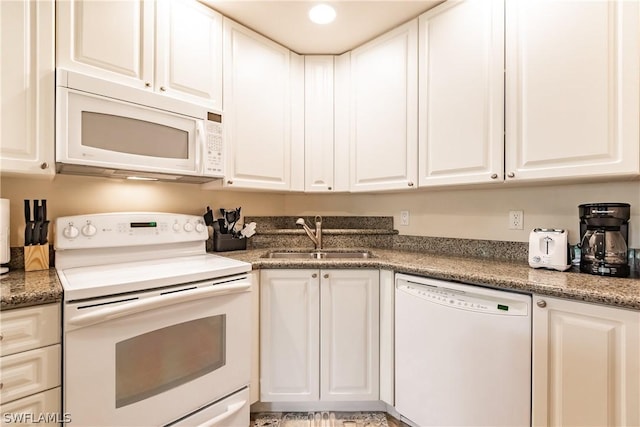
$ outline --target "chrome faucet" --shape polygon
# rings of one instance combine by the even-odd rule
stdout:
[[[308,236],[314,244],[316,250],[322,249],[322,216],[315,216],[315,233],[308,227],[306,222],[304,218],[298,218],[296,222],[297,225],[301,225]]]

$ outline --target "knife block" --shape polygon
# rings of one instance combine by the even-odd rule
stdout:
[[[49,270],[49,247],[48,243],[43,245],[32,245],[24,247],[24,255],[25,271]]]

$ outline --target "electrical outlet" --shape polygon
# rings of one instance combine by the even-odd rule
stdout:
[[[400,212],[400,225],[404,226],[408,226],[409,224],[410,215],[408,210],[406,210]]]
[[[509,211],[509,227],[507,228],[514,230],[521,230],[523,229],[524,217],[523,211]]]

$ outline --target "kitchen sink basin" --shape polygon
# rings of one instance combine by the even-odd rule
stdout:
[[[368,251],[346,251],[342,252],[328,251],[293,252],[286,252],[272,251],[274,252],[269,252],[263,256],[263,258],[282,259],[364,259],[371,258],[374,256]]]

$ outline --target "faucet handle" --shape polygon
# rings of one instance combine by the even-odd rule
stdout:
[[[316,223],[317,225],[317,223],[321,223],[322,221],[322,217],[318,215],[316,215],[314,219]]]

